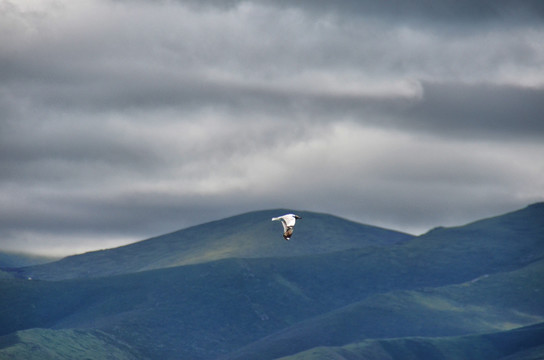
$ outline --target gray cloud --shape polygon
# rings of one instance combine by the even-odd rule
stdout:
[[[246,211],[280,206],[332,213],[363,222],[419,233],[437,225],[455,225],[520,207],[543,198],[544,190],[542,100],[544,93],[542,4],[536,1],[443,2],[430,6],[424,2],[400,2],[395,6],[383,6],[383,2],[357,1],[323,2],[213,1],[93,1],[76,2],[46,1],[31,5],[7,1],[0,2],[0,230],[0,249],[66,253],[113,246]]]
[[[531,88],[515,86],[486,84],[436,83],[422,83],[423,95],[418,101],[410,102],[399,108],[399,112],[395,125],[418,131],[438,134],[442,136],[479,139],[491,138],[495,137],[503,141],[515,139],[530,141],[542,141],[544,136],[544,123],[540,117],[544,112],[544,90],[540,88]]]
[[[450,0],[433,3],[423,0],[410,1],[394,0],[386,2],[371,0],[342,0],[331,2],[324,0],[303,0],[294,2],[287,0],[255,0],[251,2],[264,5],[301,8],[307,11],[316,11],[322,13],[338,12],[342,14],[364,13],[373,16],[400,18],[421,18],[436,21],[478,21],[509,17],[540,17],[544,15],[544,6],[537,0],[526,0],[522,1],[508,0],[495,1],[489,0],[481,0],[477,2],[466,0],[455,1]],[[245,1],[239,0],[205,0],[201,1],[195,0],[179,0],[180,3],[199,8],[219,8],[225,10],[234,8]]]

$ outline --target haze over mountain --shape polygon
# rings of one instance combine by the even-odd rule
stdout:
[[[436,359],[481,359],[489,358],[528,359],[544,355],[542,328],[544,318],[544,202],[514,212],[452,228],[437,228],[417,237],[354,223],[328,215],[302,212],[291,242],[283,241],[279,224],[270,222],[270,213],[277,214],[277,210],[249,213],[205,224],[124,247],[71,257],[54,263],[16,270],[11,275],[24,277],[0,280],[0,344],[0,358],[25,354],[33,346],[65,358],[74,357],[74,351],[87,358],[99,358],[104,353],[95,344],[102,344],[128,359],[274,359],[286,356],[290,359],[321,359],[328,355],[343,359]],[[39,281],[24,279],[30,274]]]
[[[34,255],[30,254],[20,253],[4,252],[0,251],[0,268],[11,267],[21,267],[34,265],[52,262],[59,259],[58,257],[54,257]]]

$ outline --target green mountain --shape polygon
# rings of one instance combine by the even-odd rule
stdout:
[[[72,360],[76,359],[99,360],[131,360],[144,359],[142,355],[133,350],[129,345],[118,341],[111,336],[103,332],[95,330],[61,330],[39,329],[31,329],[0,337],[0,358],[4,360],[17,360],[21,359],[30,360]]]
[[[0,359],[6,349],[17,352],[10,339],[28,329],[49,329],[51,338],[69,336],[75,344],[84,344],[98,337],[108,344],[139,358],[160,359],[271,359],[287,356],[321,359],[320,351],[351,351],[362,344],[394,338],[398,341],[386,349],[394,360],[394,349],[418,359],[417,347],[431,348],[437,339],[450,339],[435,348],[470,352],[470,347],[455,342],[452,337],[475,335],[473,343],[488,346],[476,335],[509,330],[544,322],[544,204],[536,204],[518,211],[454,228],[440,228],[415,238],[402,234],[400,239],[382,238],[369,239],[368,230],[376,229],[326,215],[305,213],[290,243],[281,239],[281,226],[266,219],[261,221],[262,238],[247,219],[264,219],[270,212],[250,213],[192,228],[176,233],[117,249],[68,258],[74,262],[71,268],[64,260],[53,264],[23,269],[22,273],[43,269],[44,278],[60,278],[60,270],[72,272],[63,276],[65,280],[28,280],[17,278],[0,280]],[[163,249],[169,246],[183,258],[186,254],[179,249],[180,243],[192,254],[228,248],[234,243],[243,244],[253,256],[223,258],[175,266]],[[515,352],[503,351],[499,356],[534,356],[544,340],[530,345],[523,343]],[[269,231],[267,246],[286,247],[283,254],[258,251]],[[151,260],[131,272],[126,247],[140,261]],[[92,277],[83,273],[101,253],[108,254],[109,262],[95,262]],[[330,220],[321,232],[311,227],[313,215],[315,226],[320,226],[319,216]],[[20,341],[42,347],[41,339]],[[214,236],[223,236],[228,245],[214,242]],[[160,267],[160,257],[146,254],[153,249],[164,261]],[[338,239],[344,248],[336,248],[333,239]],[[358,231],[358,235],[349,240],[348,235]],[[153,270],[144,270],[146,266],[158,267]],[[390,235],[387,230],[377,229],[383,234]],[[107,275],[108,270],[120,275]]]
[[[230,360],[251,359],[272,359],[319,346],[338,346],[367,339],[421,336],[444,336],[504,330],[544,321],[544,259],[514,271],[482,276],[464,283],[416,290],[397,290],[370,295],[363,300],[298,323],[240,349],[229,357]]]
[[[323,253],[362,247],[389,245],[410,240],[414,236],[399,232],[361,224],[330,215],[303,211],[297,213],[303,217],[297,224],[293,239],[287,243],[281,235],[283,231],[280,222],[272,222],[271,218],[288,212],[285,208],[248,213],[192,227],[118,248],[99,251],[68,257],[53,263],[19,270],[22,276],[51,280],[106,276],[199,263],[228,258],[284,257]]]
[[[308,350],[294,355],[280,358],[282,360],[299,360],[322,359],[351,360],[417,360],[421,359],[430,360],[535,360],[544,359],[544,345],[542,345],[544,337],[544,323],[502,332],[454,337],[413,337],[389,339],[367,340],[360,343],[351,344],[340,347],[320,347]]]

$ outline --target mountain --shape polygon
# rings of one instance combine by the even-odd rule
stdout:
[[[58,260],[58,257],[51,257],[35,255],[31,254],[19,253],[8,252],[0,251],[0,279],[5,279],[12,278],[16,275],[21,276],[22,270],[14,270],[21,267],[29,266],[51,262]]]
[[[273,233],[272,244],[290,249],[283,254],[258,253],[263,237],[244,235],[244,231],[254,235],[253,222],[240,221],[253,217],[262,219],[267,212],[246,214],[212,223],[208,229],[196,227],[186,229],[194,232],[190,249],[201,253],[226,248],[212,239],[229,231],[223,238],[238,244],[249,241],[243,248],[254,249],[251,257],[228,257],[175,266],[170,260],[167,266],[149,270],[138,267],[130,273],[121,248],[106,253],[121,263],[121,274],[81,277],[81,269],[92,264],[84,257],[72,257],[84,263],[62,269],[75,272],[62,281],[13,279],[0,280],[0,311],[0,359],[4,350],[19,351],[9,344],[21,342],[13,339],[31,329],[46,329],[51,342],[68,336],[76,348],[98,337],[107,344],[142,359],[271,359],[287,356],[303,359],[320,359],[321,350],[356,360],[355,354],[345,353],[365,344],[384,348],[393,360],[405,353],[417,359],[418,348],[467,352],[466,359],[477,359],[480,349],[489,345],[484,338],[477,338],[483,333],[496,333],[544,322],[544,204],[536,204],[514,212],[452,228],[437,228],[423,235],[393,241],[387,238],[346,240],[347,235],[363,228],[339,218],[320,233],[314,228],[301,226],[314,215],[303,213],[290,243],[282,240],[280,224],[262,220],[261,231]],[[518,349],[501,352],[499,356],[533,356],[544,344],[544,340],[529,344],[521,342]],[[151,239],[134,245],[157,251],[166,242]],[[137,259],[154,259],[144,266],[158,266],[157,257],[132,250]],[[471,335],[475,356],[469,355],[471,347],[451,338]],[[321,246],[331,246],[332,238],[341,239],[344,249],[325,249]],[[24,346],[43,346],[43,340],[29,338]],[[320,246],[313,252],[310,239]],[[302,247],[298,255],[293,254],[293,247]],[[326,242],[321,236],[332,236]],[[170,245],[175,249],[179,241]]]
[[[291,242],[286,242],[281,235],[283,231],[280,223],[271,221],[271,217],[290,212],[284,209],[252,212],[192,227],[118,248],[99,251],[68,257],[53,263],[21,269],[21,276],[51,280],[107,276],[184,265],[200,263],[227,258],[281,257],[323,253],[361,247],[389,245],[413,239],[412,235],[357,223],[330,215],[303,211],[297,212],[303,219],[298,221]]]
[[[544,347],[542,339],[544,339],[544,323],[502,332],[454,337],[417,337],[371,340],[339,347],[321,347],[308,350],[294,355],[280,358],[284,360],[334,359],[341,360],[409,360],[414,359],[437,360],[535,360],[544,359]]]
[[[417,336],[444,336],[504,330],[544,321],[544,285],[542,279],[544,272],[544,259],[514,271],[482,276],[460,284],[414,290],[396,290],[371,295],[362,300],[295,324],[265,338],[244,347],[229,356],[228,360],[255,359],[272,359],[319,346],[338,346],[363,340],[369,338],[410,337]]]
[[[48,360],[71,360],[76,359],[99,360],[109,359],[122,360],[133,360],[144,359],[141,354],[134,351],[129,345],[119,342],[110,335],[96,330],[61,330],[39,329],[31,329],[0,337],[0,359]]]
[[[58,257],[52,257],[21,253],[16,253],[10,252],[0,251],[0,268],[14,268],[42,264],[55,261],[59,259]]]

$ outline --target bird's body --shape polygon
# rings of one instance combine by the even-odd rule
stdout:
[[[293,229],[297,219],[301,219],[301,217],[297,215],[293,214],[288,214],[281,216],[272,218],[272,221],[276,221],[280,220],[282,223],[284,231],[283,235],[284,239],[288,241],[292,235],[293,233]]]

